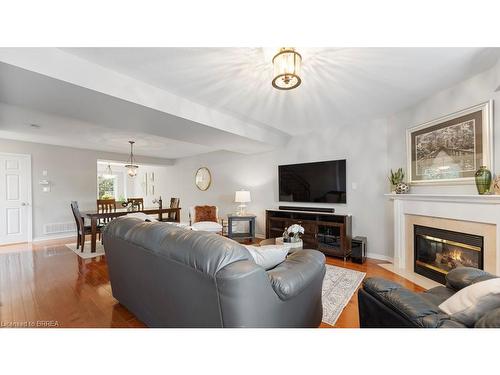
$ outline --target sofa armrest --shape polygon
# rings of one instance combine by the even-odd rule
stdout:
[[[448,317],[439,310],[438,306],[426,300],[419,294],[411,291],[396,283],[380,278],[373,277],[365,279],[363,283],[363,287],[365,291],[416,326],[421,327],[426,327],[437,326],[440,320]]]
[[[321,272],[324,274],[326,272],[325,263],[325,257],[323,253],[315,250],[301,250],[289,255],[286,260],[268,272],[268,274],[272,287],[281,300],[287,300],[297,295],[308,286],[311,281]]]
[[[447,273],[446,278],[446,286],[458,291],[468,286],[478,282],[483,281],[494,278],[496,278],[496,276],[482,270],[476,268],[468,267],[460,267],[462,268],[457,268]]]

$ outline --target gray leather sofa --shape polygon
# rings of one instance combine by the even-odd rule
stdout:
[[[245,247],[236,242],[216,234],[187,230],[170,224],[145,222],[136,218],[121,217],[109,222],[103,234],[103,239],[113,296],[149,327],[318,327],[322,317],[322,285],[325,272],[325,257],[321,252],[314,250],[303,250],[290,255],[283,263],[268,271],[255,264]]]

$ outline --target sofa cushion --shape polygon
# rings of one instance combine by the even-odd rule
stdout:
[[[470,285],[474,283],[494,278],[496,278],[496,276],[482,270],[476,268],[468,267],[460,267],[462,268],[457,268],[447,273],[446,277],[446,281],[447,285],[457,291]]]
[[[438,306],[440,309],[451,316],[455,320],[459,321],[469,327],[473,326],[475,322],[489,311],[496,308],[500,307],[500,278],[494,278],[470,285],[460,290],[444,302]]]
[[[193,230],[198,231],[219,232],[223,231],[222,230],[222,225],[216,222],[206,221],[200,221],[202,222],[197,222],[195,223],[191,226]]]
[[[160,222],[145,222],[141,219],[123,216],[113,220],[107,225],[106,235],[116,237],[131,242],[149,251],[205,273],[213,277],[218,271],[227,265],[237,261],[252,259],[245,247],[234,241],[216,234],[194,231]]]
[[[289,250],[287,246],[281,245],[270,245],[260,246],[246,245],[245,247],[249,252],[256,264],[262,267],[266,270],[273,268],[285,260]]]
[[[217,222],[217,217],[216,208],[217,207],[213,206],[203,205],[205,206],[195,206],[194,208],[195,214],[194,223],[206,221],[209,222]]]
[[[430,302],[436,304],[434,305],[438,306],[453,295],[455,292],[453,289],[442,286],[437,286],[437,287],[430,289],[426,291],[421,294],[422,297]]]

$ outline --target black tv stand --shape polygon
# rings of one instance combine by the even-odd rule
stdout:
[[[330,213],[316,212],[308,212],[285,210],[266,210],[266,238],[272,238],[281,237],[285,228],[295,224],[299,224],[306,230],[302,238],[304,244],[304,248],[318,249],[326,255],[332,256],[341,257],[345,260],[350,256],[351,252],[352,226],[352,219],[351,215],[342,215]]]

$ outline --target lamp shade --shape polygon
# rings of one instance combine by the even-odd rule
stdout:
[[[244,203],[251,202],[251,198],[250,193],[249,191],[240,190],[235,192],[235,202],[240,203]]]

